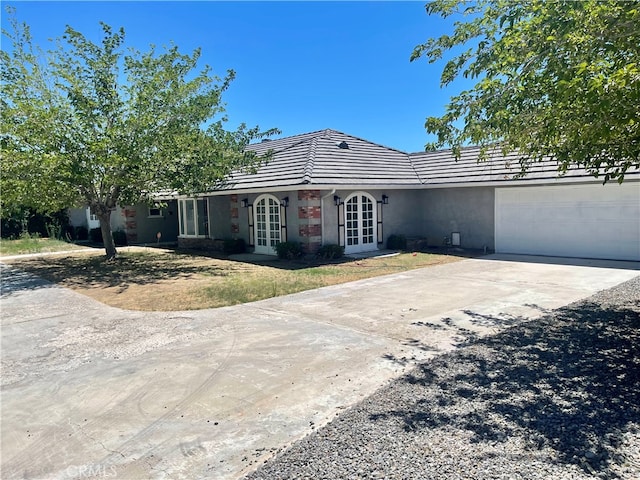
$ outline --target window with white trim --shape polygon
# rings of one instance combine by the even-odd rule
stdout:
[[[87,207],[86,209],[87,227],[90,229],[97,228],[100,226],[100,222],[98,216],[94,213],[92,212],[90,207]]]
[[[163,217],[163,213],[162,208],[158,205],[153,205],[155,206],[150,206],[148,209],[148,217],[150,218],[154,218]]]
[[[188,198],[184,199],[178,199],[178,212],[180,237],[199,237],[201,238],[208,237],[208,217],[207,200],[200,198]]]

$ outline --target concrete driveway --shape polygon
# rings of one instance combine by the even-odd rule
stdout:
[[[2,266],[2,307],[1,478],[110,478],[234,479],[252,470],[276,452],[325,423],[420,360],[459,347],[476,336],[490,334],[639,275],[638,263],[569,260],[494,255],[237,306],[212,310],[157,313],[125,311],[107,307],[85,297]]]

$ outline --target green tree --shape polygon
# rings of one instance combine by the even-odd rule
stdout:
[[[157,52],[153,46],[145,53],[130,49],[124,53],[125,32],[102,24],[103,36],[101,43],[95,44],[69,26],[51,50],[45,52],[33,44],[28,25],[17,22],[14,12],[10,12],[12,31],[2,31],[12,47],[1,52],[1,183],[3,216],[18,206],[49,212],[80,204],[87,204],[99,218],[107,259],[116,255],[110,224],[111,213],[115,206],[151,200],[153,193],[168,191],[189,194],[209,190],[221,181],[234,169],[252,168],[263,159],[243,148],[254,139],[277,132],[273,130],[262,132],[258,127],[248,128],[243,124],[235,131],[225,130],[224,106],[221,96],[235,76],[231,69],[223,79],[213,76],[208,66],[197,72],[200,49],[188,54],[181,54],[175,45]]]
[[[569,1],[555,0],[435,0],[426,5],[427,14],[456,19],[452,33],[431,39],[415,48],[410,60],[424,57],[431,63],[447,58],[441,77],[441,86],[447,86],[460,77],[478,79],[473,87],[452,97],[442,117],[428,117],[425,126],[428,132],[436,135],[437,140],[427,145],[428,150],[450,145],[457,157],[461,146],[469,143],[481,146],[482,157],[497,144],[505,152],[520,151],[522,174],[535,162],[548,157],[557,160],[560,173],[576,165],[593,175],[622,182],[626,171],[640,168],[640,1],[594,0]]]

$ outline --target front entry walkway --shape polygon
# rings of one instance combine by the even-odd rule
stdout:
[[[493,333],[639,275],[638,264],[522,257],[489,256],[242,305],[212,310],[158,313],[124,311],[104,306],[74,292],[52,285],[3,266],[1,309],[2,315],[1,478],[190,478],[234,479],[252,470],[279,450],[328,421],[419,361],[464,345],[465,340]]]

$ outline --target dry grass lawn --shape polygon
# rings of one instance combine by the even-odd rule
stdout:
[[[0,239],[0,256],[6,256],[39,253],[48,253],[75,250],[88,249],[88,247],[60,240],[48,238],[42,238],[27,236],[22,238],[13,240],[5,239]]]
[[[112,306],[127,309],[153,311],[168,311],[212,308],[248,302],[325,286],[456,261],[462,257],[441,254],[409,253],[384,257],[328,262],[317,264],[279,260],[275,258],[251,263],[174,251],[130,247],[122,250],[113,262],[105,262],[102,254],[80,254],[29,258],[11,261],[15,266]]]

